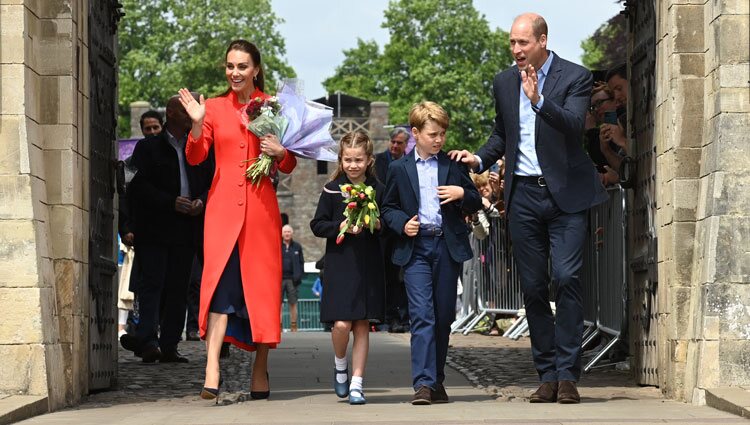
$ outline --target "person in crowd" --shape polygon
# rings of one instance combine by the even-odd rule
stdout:
[[[364,227],[354,226],[347,229],[345,237],[340,244],[335,243],[339,232],[347,226],[347,219],[343,214],[346,207],[340,185],[363,183],[374,188],[376,204],[381,205],[385,187],[376,179],[372,143],[365,133],[357,131],[345,134],[340,140],[338,166],[331,179],[323,188],[314,217],[309,224],[315,236],[326,238],[325,267],[322,277],[326,287],[321,303],[321,322],[332,323],[332,341],[334,349],[334,391],[339,398],[348,397],[349,403],[355,405],[366,403],[363,387],[363,381],[369,346],[369,336],[370,322],[383,322],[385,310],[385,285],[383,263],[379,234],[382,229],[381,220],[376,220],[374,234]],[[352,375],[349,383],[347,353],[350,331],[354,337],[352,349]]]
[[[404,267],[404,279],[407,293],[411,326],[411,355],[413,387],[415,392],[411,402],[415,405],[425,405],[448,402],[449,398],[444,386],[446,359],[451,325],[455,318],[457,283],[462,263],[473,256],[464,215],[472,214],[481,207],[481,198],[464,165],[453,161],[442,151],[450,119],[443,108],[434,102],[425,101],[411,107],[408,120],[417,144],[412,152],[391,164],[386,185],[386,193],[383,201],[382,216],[387,226],[397,232],[399,236],[392,258],[393,263]]]
[[[118,338],[128,331],[127,324],[137,322],[137,305],[135,292],[138,284],[139,269],[135,260],[134,244],[135,238],[133,231],[133,215],[129,205],[127,188],[133,175],[125,172],[124,190],[119,194],[118,217],[118,231],[120,238],[120,249],[124,256],[118,282]],[[139,120],[141,133],[146,137],[161,133],[163,125],[163,120],[161,114],[154,110],[148,110],[142,114]],[[123,160],[121,166],[132,170],[132,155]],[[134,327],[130,327],[130,331],[134,332]]]
[[[120,262],[118,260],[118,300],[117,304],[118,310],[118,338],[127,333],[128,314],[134,310],[134,293],[128,289],[135,255],[132,245],[126,245],[120,236],[119,243]]]
[[[248,161],[264,153],[275,159],[280,172],[290,173],[296,165],[296,157],[282,146],[275,135],[258,138],[243,125],[242,116],[249,100],[256,97],[269,98],[264,92],[264,75],[260,52],[255,45],[245,40],[234,40],[229,44],[224,57],[225,75],[229,88],[217,98],[195,100],[186,88],[180,89],[180,98],[192,121],[192,126],[185,151],[189,163],[198,164],[207,159],[211,145],[214,149],[216,168],[207,204],[204,225],[204,260],[201,287],[199,321],[200,337],[206,341],[207,357],[204,388],[200,396],[205,399],[218,399],[220,380],[219,358],[223,340],[243,349],[256,352],[251,379],[251,399],[264,399],[271,396],[267,368],[269,350],[280,342],[281,293],[279,286],[281,279],[281,217],[275,192],[270,178],[261,178],[258,185],[252,184],[245,176]]]
[[[408,330],[409,322],[406,291],[403,280],[403,273],[402,268],[392,263],[391,259],[397,238],[395,232],[387,231],[381,232],[381,245],[385,266],[386,292],[386,322],[382,327],[392,333],[402,333]],[[375,168],[377,177],[384,185],[386,181],[390,163],[400,158],[404,155],[409,137],[409,131],[404,127],[396,127],[391,131],[389,148],[375,156]]]
[[[583,311],[580,275],[583,259],[582,251],[587,229],[587,213],[590,208],[607,200],[607,195],[591,162],[582,147],[585,113],[589,106],[593,77],[587,69],[563,59],[547,48],[547,23],[541,15],[526,12],[515,19],[510,30],[510,46],[516,65],[497,74],[494,80],[494,91],[496,116],[493,132],[486,143],[475,155],[465,150],[451,152],[451,157],[481,171],[484,164],[491,164],[504,155],[506,159],[505,186],[505,201],[514,253],[520,275],[531,339],[533,360],[541,382],[540,386],[530,397],[530,402],[580,403],[580,397],[576,385],[581,373],[581,348],[583,328]],[[550,258],[553,279],[559,284],[556,293],[556,316],[552,313],[549,296],[550,277],[547,272]]]
[[[616,67],[608,71],[605,77],[605,80],[614,100],[616,103],[618,108],[622,109],[627,108],[628,102],[628,88],[629,90],[626,64],[621,64]]]
[[[628,86],[626,66],[623,64],[609,71],[605,77],[608,89],[614,104],[609,103],[601,105],[602,118],[600,120],[599,132],[600,150],[607,160],[610,167],[617,171],[623,158],[629,154],[629,141],[625,132],[627,114],[626,110],[628,102]],[[616,119],[608,120],[608,115],[616,116]]]
[[[388,170],[390,163],[400,158],[404,155],[409,137],[409,134],[407,129],[403,127],[395,127],[390,133],[390,140],[388,149],[376,155],[375,156],[375,166],[376,176],[384,185],[387,178]]]
[[[203,212],[204,200],[210,177],[203,166],[189,166],[185,159],[184,148],[191,122],[177,95],[169,100],[166,108],[167,122],[160,133],[143,139],[136,145],[132,158],[133,167],[138,170],[128,188],[131,208],[134,212],[135,256],[139,269],[139,282],[137,288],[139,311],[139,324],[135,335],[125,334],[119,338],[123,347],[141,355],[144,362],[189,362],[177,349],[184,325],[187,289],[194,251],[194,235],[197,222]]]
[[[485,240],[491,235],[492,223],[490,219],[500,217],[495,204],[497,200],[497,195],[490,181],[490,170],[482,173],[472,173],[471,178],[482,198],[482,208],[469,217],[474,237],[480,240]],[[492,295],[497,293],[491,287],[497,283],[492,281],[493,274],[489,268],[494,262],[493,254],[496,242],[494,238],[490,238],[484,243],[479,245],[479,252],[474,253],[480,257],[479,265],[483,284],[481,288],[483,300],[489,308],[496,308],[496,300]],[[489,314],[490,325],[486,335],[493,336],[500,336],[500,330],[496,322],[497,314]],[[499,171],[498,165],[491,168],[495,174]]]
[[[623,156],[614,150],[618,148],[610,141],[606,141],[600,140],[600,127],[604,125],[605,113],[615,113],[617,106],[612,92],[604,82],[599,82],[594,85],[591,98],[591,104],[587,112],[585,123],[585,137],[587,150],[599,173],[602,183],[606,186],[620,182],[618,171]]]
[[[148,110],[141,115],[140,120],[140,128],[143,135],[145,137],[161,133],[163,125],[162,115],[157,110]]]
[[[286,294],[290,312],[290,330],[295,333],[298,329],[298,310],[297,306],[298,298],[298,289],[302,281],[302,277],[304,269],[304,259],[302,246],[297,242],[293,240],[293,229],[291,225],[287,224],[282,227],[282,241],[281,245],[282,259],[282,278],[281,283],[282,297]]]

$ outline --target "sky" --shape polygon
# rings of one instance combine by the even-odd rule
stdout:
[[[380,26],[389,0],[271,0],[274,13],[286,21],[278,28],[286,43],[286,60],[295,70],[304,83],[304,93],[307,98],[314,99],[326,95],[321,82],[334,74],[336,68],[344,59],[343,50],[355,47],[357,38],[376,41],[381,50],[389,38],[387,31]],[[604,22],[624,8],[613,0],[533,0],[525,1],[499,0],[474,0],[474,6],[487,20],[491,28],[500,28],[508,32],[514,16],[531,11],[543,15],[549,25],[548,47],[562,57],[578,64],[582,53],[580,42],[591,35]]]

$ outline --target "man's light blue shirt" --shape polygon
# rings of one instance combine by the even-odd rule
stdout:
[[[426,160],[421,158],[417,152],[417,146],[413,150],[417,170],[419,185],[419,192],[420,201],[418,215],[420,226],[429,226],[433,225],[438,226],[442,226],[442,218],[440,210],[440,201],[437,194],[438,178],[438,162],[437,155],[431,155]]]
[[[524,92],[521,80],[520,84],[519,109],[519,119],[520,135],[518,149],[518,155],[514,174],[524,176],[542,176],[542,171],[537,156],[535,146],[536,115],[529,99]],[[538,84],[538,91],[540,94],[540,101],[534,106],[537,110],[542,108],[544,102],[544,98],[541,94],[554,55],[551,51],[547,59],[541,68],[537,70]]]

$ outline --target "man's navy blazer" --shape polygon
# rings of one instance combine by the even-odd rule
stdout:
[[[418,214],[420,197],[418,176],[414,151],[390,163],[381,213],[387,226],[399,235],[392,258],[393,263],[404,267],[412,257],[414,238],[404,234],[404,225],[413,217]],[[454,185],[464,187],[464,196],[462,200],[441,205],[442,227],[446,244],[453,260],[457,262],[463,262],[473,257],[468,237],[468,228],[463,216],[477,212],[481,207],[481,197],[469,176],[467,167],[463,164],[453,161],[441,150],[438,154],[438,185]]]
[[[543,108],[536,110],[536,150],[538,161],[550,193],[560,209],[567,213],[580,212],[605,201],[607,194],[596,173],[594,165],[582,147],[585,113],[590,103],[593,75],[584,68],[554,55],[541,93],[544,97]],[[483,167],[487,168],[504,154],[506,159],[505,176],[505,204],[512,209],[513,173],[516,167],[520,130],[519,104],[521,87],[521,77],[517,65],[495,75],[493,86],[496,115],[494,129],[486,144],[479,149],[477,154],[482,160]]]

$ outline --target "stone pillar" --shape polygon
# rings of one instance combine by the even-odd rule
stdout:
[[[747,130],[750,126],[749,65],[748,2],[744,0],[706,1],[669,0],[657,3],[657,102],[655,127],[659,191],[657,217],[659,235],[660,333],[666,337],[664,352],[659,361],[663,391],[670,397],[700,403],[705,389],[725,386],[750,385],[749,353],[750,349],[750,204],[747,194],[750,184],[750,137]]]
[[[88,2],[84,0],[0,2],[0,90],[3,100],[0,106],[0,247],[0,365],[0,392],[21,395],[47,396],[49,410],[78,402],[87,391],[87,239],[86,191],[88,186],[87,134],[88,108],[83,96],[88,90],[87,26],[80,21],[87,16]]]
[[[130,104],[130,138],[133,139],[138,138],[142,138],[143,134],[140,127],[140,119],[141,115],[152,108],[151,104],[146,101],[135,101]]]
[[[384,127],[389,124],[389,104],[386,102],[376,101],[370,103],[369,130],[369,135],[374,144],[374,152],[382,152],[386,147],[389,140],[389,129]]]

